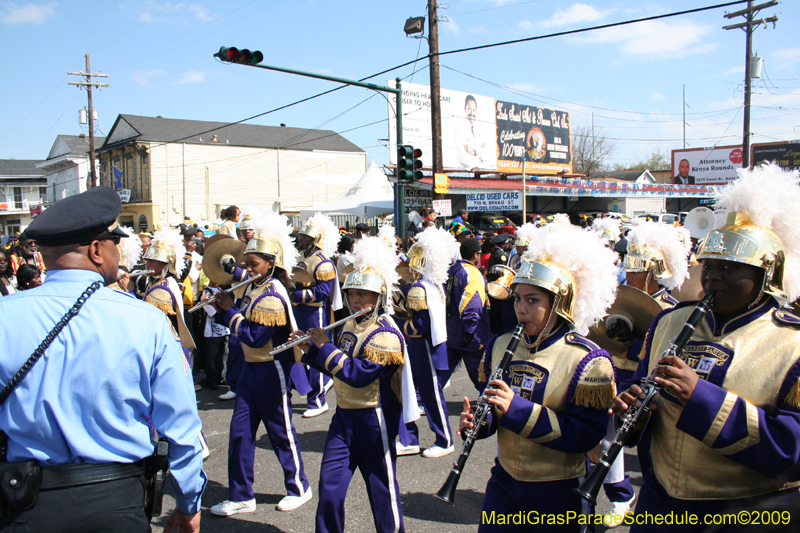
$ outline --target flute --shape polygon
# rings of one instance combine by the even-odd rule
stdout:
[[[213,296],[206,300],[198,303],[187,311],[189,313],[193,313],[197,311],[207,305],[213,304],[218,298],[220,294],[232,292],[239,288],[255,281],[261,279],[262,275],[258,274],[243,281],[229,288],[219,292],[213,295]]]
[[[284,351],[309,339],[310,339],[311,335],[307,334],[278,346],[270,352],[271,356]],[[322,331],[327,331],[345,323],[351,319],[356,318],[372,311],[372,307],[368,307],[356,312],[349,316],[322,328]]]

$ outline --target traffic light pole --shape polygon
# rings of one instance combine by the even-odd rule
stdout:
[[[292,74],[361,87],[377,91],[386,92],[395,94],[396,100],[396,131],[397,145],[403,145],[402,118],[402,100],[401,79],[396,77],[396,88],[354,80],[304,71],[275,66],[259,64],[245,64],[248,66]],[[397,235],[404,239],[406,234],[404,196],[404,184],[398,180],[395,186],[396,224]]]

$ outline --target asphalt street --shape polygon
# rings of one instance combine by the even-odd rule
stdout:
[[[217,392],[203,388],[197,395],[205,435],[212,452],[204,464],[209,480],[203,499],[201,530],[208,533],[225,532],[313,532],[320,467],[325,439],[335,404],[335,393],[332,388],[329,393],[330,411],[309,420],[300,416],[305,409],[305,400],[294,396],[295,407],[293,420],[297,430],[306,473],[314,493],[312,500],[294,511],[282,512],[275,510],[275,506],[285,495],[282,472],[262,424],[257,435],[254,488],[257,504],[256,512],[224,517],[213,516],[208,509],[227,498],[228,430],[234,402],[217,400],[217,396],[228,389],[222,386]],[[408,532],[476,532],[481,518],[481,508],[485,489],[495,457],[496,441],[493,437],[476,443],[459,483],[454,505],[445,504],[433,496],[445,481],[459,450],[460,438],[454,453],[440,458],[426,459],[419,455],[398,457],[397,469],[405,527]],[[350,486],[346,501],[346,531],[356,533],[374,532],[375,528],[364,482],[357,471]],[[478,395],[464,370],[459,370],[451,380],[451,386],[445,390],[452,429],[457,429],[464,395],[475,401]],[[153,520],[153,532],[163,532],[167,514],[175,506],[170,487],[164,501],[164,515]],[[627,466],[637,493],[642,481],[635,453],[626,452]],[[423,416],[418,422],[422,450],[433,443],[433,434],[427,426],[427,419]],[[604,512],[610,505],[601,490],[600,512]],[[628,528],[620,525],[614,532],[627,532]]]

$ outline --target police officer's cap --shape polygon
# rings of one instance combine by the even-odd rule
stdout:
[[[507,243],[513,237],[508,233],[502,233],[497,235],[492,238],[492,242],[498,245],[501,245]]]
[[[28,227],[25,232],[26,237],[44,246],[55,246],[85,243],[113,235],[124,237],[128,236],[118,225],[117,218],[121,211],[121,201],[119,195],[108,186],[99,186],[90,189],[83,193],[68,197],[55,203],[38,216]]]

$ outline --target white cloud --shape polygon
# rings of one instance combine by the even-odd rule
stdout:
[[[206,72],[191,70],[182,73],[180,78],[177,80],[170,83],[174,85],[179,85],[189,83],[197,83],[205,81],[207,74]]]
[[[142,85],[148,87],[152,86],[151,82],[151,78],[152,78],[166,74],[165,70],[157,69],[148,71],[138,70],[134,72],[131,76],[133,80]]]
[[[44,5],[26,4],[20,7],[13,3],[9,3],[7,9],[4,13],[0,13],[0,19],[2,19],[3,23],[12,25],[29,23],[40,24],[50,17],[55,16],[55,7],[59,4],[56,2],[52,2]]]
[[[716,30],[715,26],[698,24],[691,21],[683,20],[679,22],[647,21],[620,27],[599,30],[587,35],[575,38],[578,42],[593,43],[608,43],[615,44],[625,55],[640,56],[651,59],[672,59],[694,54],[704,53],[717,47],[716,44],[702,42],[705,36]]]
[[[448,16],[446,21],[444,25],[440,27],[451,33],[455,36],[460,36],[461,34],[460,26],[457,23],[452,16]]]
[[[189,10],[194,13],[195,19],[203,21],[210,21],[214,19],[210,14],[208,9],[204,6],[200,4],[193,4],[188,6]]]
[[[736,66],[729,69],[723,73],[723,76],[726,76],[734,74],[743,74],[745,70],[745,68],[742,64],[742,66]]]
[[[792,62],[796,60],[800,59],[800,48],[787,48],[774,53],[772,57],[779,61],[786,62]]]
[[[524,30],[533,30],[536,26],[533,22],[529,20],[524,19],[518,22],[517,26]]]
[[[469,29],[470,33],[479,34],[489,33],[488,32],[483,25],[478,27]]]
[[[577,23],[598,21],[604,18],[614,10],[607,10],[601,11],[590,5],[578,3],[572,5],[569,9],[565,10],[559,8],[551,18],[540,23],[544,28],[572,25]]]
[[[666,99],[664,95],[657,91],[655,92],[649,96],[650,99],[659,100],[664,100]]]

